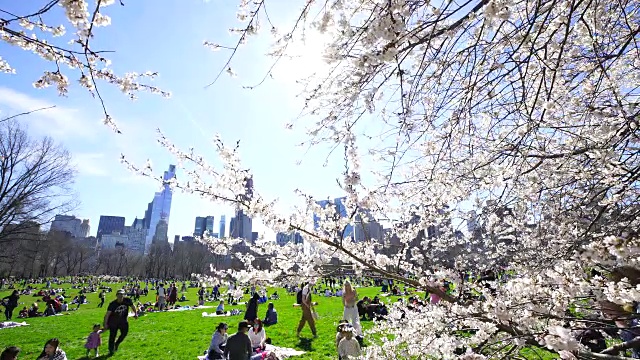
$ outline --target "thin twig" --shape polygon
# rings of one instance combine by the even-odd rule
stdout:
[[[17,117],[34,113],[40,111],[51,109],[57,107],[54,105],[52,106],[46,107],[38,109],[25,112],[14,115],[0,120],[0,123],[3,122],[10,120]]]

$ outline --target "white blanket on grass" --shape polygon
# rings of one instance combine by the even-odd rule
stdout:
[[[280,347],[268,344],[267,344],[265,349],[267,350],[265,351],[273,352],[277,355],[279,359],[284,359],[289,357],[302,355],[306,353],[304,351],[296,350],[296,349]]]
[[[7,321],[5,322],[1,322],[0,325],[0,329],[14,328],[15,327],[25,326],[30,325],[25,322],[19,323],[17,322]]]
[[[305,352],[297,350],[291,348],[287,348],[279,347],[268,344],[266,346],[266,351],[270,352],[274,352],[279,359],[285,359],[294,356],[299,356],[305,354]],[[207,359],[206,355],[202,356],[197,356],[198,360],[205,360]]]
[[[211,313],[203,312],[202,315],[202,317],[220,317],[231,316],[231,312],[227,312],[223,314]]]
[[[193,310],[197,310],[213,308],[213,306],[199,306],[197,307],[183,307],[175,309],[172,309],[160,311],[145,312],[144,315],[151,314],[162,313],[167,312],[188,311]],[[133,317],[135,313],[129,312],[129,316]]]

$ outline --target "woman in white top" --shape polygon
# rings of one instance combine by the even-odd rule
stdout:
[[[344,282],[344,289],[342,297],[344,308],[343,319],[348,320],[352,325],[355,330],[357,336],[362,336],[362,330],[358,310],[356,305],[358,300],[358,296],[356,291],[352,287],[350,282],[348,280]]]
[[[252,349],[256,352],[258,350],[264,350],[266,341],[266,333],[262,323],[259,319],[255,319],[252,327],[249,331],[247,335],[248,335],[252,345]]]

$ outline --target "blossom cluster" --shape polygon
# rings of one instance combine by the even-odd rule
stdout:
[[[136,92],[145,91],[166,96],[171,94],[154,86],[139,81],[143,78],[147,80],[152,78],[157,74],[149,72],[145,74],[129,73],[122,76],[115,74],[109,66],[111,61],[103,56],[103,51],[94,50],[91,46],[91,41],[97,28],[111,25],[111,18],[104,13],[106,7],[115,3],[115,0],[97,0],[93,5],[87,0],[62,0],[49,2],[33,13],[14,15],[14,9],[3,9],[6,17],[0,18],[0,41],[33,53],[52,65],[54,70],[45,71],[32,85],[37,88],[56,87],[60,96],[68,95],[71,82],[69,77],[76,77],[79,84],[93,95],[101,98],[96,81],[102,80],[118,86],[122,92],[134,100]],[[75,29],[70,39],[64,40],[67,30],[64,24],[51,25],[47,20],[57,11],[58,5],[62,8],[69,28]],[[11,66],[8,60],[0,58],[0,72],[13,74],[20,70]],[[115,124],[109,115],[103,101],[102,103],[106,123]]]
[[[340,177],[347,217],[337,216],[335,206],[320,207],[314,197],[298,190],[303,206],[291,217],[278,216],[292,230],[304,234],[306,260],[337,258],[360,271],[366,270],[436,293],[444,280],[454,285],[444,302],[414,309],[420,316],[398,316],[408,312],[404,304],[374,328],[382,342],[366,349],[368,358],[394,358],[400,356],[475,359],[507,356],[525,347],[545,348],[568,358],[587,349],[575,339],[575,331],[588,325],[591,317],[607,322],[607,304],[625,307],[638,299],[638,279],[615,277],[620,268],[640,269],[637,170],[640,163],[637,141],[639,111],[636,88],[640,77],[640,52],[635,41],[640,18],[635,1],[612,3],[541,2],[526,0],[493,0],[467,4],[447,2],[439,4],[410,0],[375,1],[334,0],[312,9],[305,5],[298,18],[306,20],[309,13],[318,14],[298,31],[315,31],[333,36],[324,57],[330,66],[326,72],[305,81],[305,111],[309,146],[325,143],[344,150],[345,171]],[[390,232],[355,243],[343,237],[346,227],[360,224],[362,209],[393,223]],[[270,55],[279,58],[286,52],[288,39],[278,39]],[[499,279],[470,281],[468,277],[488,272],[508,275]],[[246,22],[251,13],[244,12],[240,20]]]

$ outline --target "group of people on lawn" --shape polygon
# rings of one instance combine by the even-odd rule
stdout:
[[[113,354],[128,334],[128,316],[130,307],[136,319],[138,311],[130,298],[125,297],[125,290],[118,290],[116,294],[116,299],[109,304],[104,319],[103,324],[97,324],[93,325],[92,331],[87,338],[85,346],[87,350],[87,357],[92,350],[97,358],[99,355],[99,348],[102,342],[100,335],[104,330],[109,329],[109,355]],[[67,360],[66,352],[59,346],[61,342],[56,338],[51,338],[45,344],[43,350],[37,359],[40,360]],[[16,360],[20,351],[19,347],[12,346],[5,349],[0,356],[0,360]],[[118,337],[118,331],[121,335]],[[15,290],[11,296],[15,294]]]
[[[266,335],[265,326],[277,325],[278,319],[277,312],[273,303],[269,303],[264,320],[260,320],[258,313],[258,304],[266,302],[266,297],[251,287],[251,297],[247,304],[244,320],[239,323],[235,335],[227,336],[228,326],[225,322],[218,324],[205,355],[207,360],[219,359],[240,360],[277,359],[278,355],[272,350],[271,341]],[[129,327],[128,318],[130,311],[136,319],[140,310],[123,289],[116,291],[116,299],[110,302],[102,324],[94,325],[85,345],[88,357],[92,351],[97,358],[102,341],[100,336],[103,331],[109,330],[108,350],[110,355],[116,352],[128,334]],[[356,291],[348,281],[344,281],[344,288],[340,291],[344,308],[343,318],[339,323],[336,336],[336,349],[341,360],[360,356],[363,336],[360,318],[369,312],[363,313],[362,306],[370,306],[367,297],[360,301]],[[304,283],[298,289],[296,306],[301,307],[301,317],[297,329],[297,337],[308,322],[313,338],[317,338],[315,323],[317,316],[311,298],[313,283]],[[60,347],[59,339],[54,338],[47,341],[38,360],[66,360],[66,354]],[[16,360],[19,352],[17,347],[8,347],[2,354],[0,360]],[[17,305],[19,296],[15,290],[7,299],[11,312]],[[168,295],[162,284],[158,284],[158,305],[163,304],[162,299]],[[224,301],[221,301],[216,310],[216,314],[224,314]],[[97,306],[101,307],[106,296],[103,290],[99,296],[101,303]],[[168,292],[178,291],[173,284]],[[214,290],[213,295],[220,299],[220,293]],[[54,295],[50,300],[60,301]],[[11,314],[4,313],[10,319]]]
[[[277,323],[277,313],[270,302],[264,322],[260,320],[257,315],[258,302],[261,297],[255,292],[247,306],[247,310],[243,321],[239,322],[237,332],[233,335],[227,336],[228,326],[224,321],[218,325],[213,335],[204,360],[224,359],[237,360],[247,360],[278,359],[277,354],[267,346],[271,341],[266,335],[264,324],[271,325]],[[363,334],[360,322],[360,314],[357,307],[358,297],[356,290],[352,287],[349,281],[345,281],[342,291],[342,300],[344,307],[343,317],[338,326],[336,337],[336,348],[340,359],[345,360],[361,356],[361,344],[363,340]],[[301,309],[302,314],[297,329],[297,336],[300,337],[300,333],[308,322],[309,326],[314,338],[318,338],[315,323],[317,315],[313,307],[316,303],[312,302],[311,293],[312,284],[306,282],[297,293],[297,304]]]

